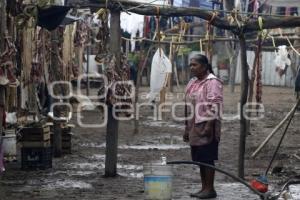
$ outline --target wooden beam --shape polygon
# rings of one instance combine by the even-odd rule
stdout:
[[[172,17],[177,16],[193,16],[198,17],[207,21],[210,21],[211,25],[215,26],[222,29],[229,30],[236,34],[242,32],[246,32],[257,31],[261,30],[257,19],[251,19],[246,22],[239,20],[239,26],[236,21],[231,23],[227,18],[222,18],[218,16],[216,12],[211,11],[193,7],[191,8],[182,8],[162,5],[143,4],[136,2],[121,0],[112,0],[107,3],[107,8],[111,10],[127,11],[143,15],[157,15],[159,9],[159,15],[164,16]],[[291,28],[300,26],[300,17],[291,16],[287,17],[284,16],[280,17],[274,17],[266,16],[262,14],[263,29],[286,28]],[[86,3],[70,5],[76,7],[87,7],[106,8],[106,0],[97,0],[95,4],[84,4]]]
[[[284,28],[292,28],[299,27],[300,25],[300,17],[290,16],[292,17],[286,17],[282,16],[284,17],[263,17],[263,29],[267,29]],[[257,20],[250,20],[243,28],[244,32],[258,31],[260,28]]]

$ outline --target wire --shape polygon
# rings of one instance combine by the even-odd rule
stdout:
[[[171,162],[167,162],[167,164],[190,164],[195,165],[208,167],[214,169],[219,172],[223,173],[224,174],[241,183],[247,187],[252,191],[263,199],[266,199],[266,194],[260,192],[255,189],[245,181],[242,179],[234,175],[219,168],[215,167],[215,166],[200,162],[190,161],[169,161]]]
[[[286,37],[287,41],[289,42],[290,46],[295,52],[297,54],[300,56],[300,54],[294,47],[291,43],[288,37]]]

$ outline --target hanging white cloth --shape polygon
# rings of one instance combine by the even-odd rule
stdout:
[[[162,49],[158,48],[153,57],[151,67],[150,87],[150,93],[148,94],[148,98],[150,101],[154,100],[164,86],[166,82],[167,76],[167,74],[172,72],[172,65],[168,57],[167,57]]]
[[[137,37],[137,33],[139,33],[138,37],[143,37],[144,20],[144,16],[133,13],[127,14],[129,13],[122,12],[121,15],[120,20],[121,18],[121,28],[125,31],[127,31],[130,35],[131,33],[131,51],[134,51],[135,49],[135,40],[132,39],[136,37]]]
[[[283,70],[285,69],[286,65],[290,66],[291,65],[291,61],[288,57],[287,47],[284,45],[280,46],[278,46],[278,51],[275,51],[275,60],[274,60],[276,67],[278,67]]]

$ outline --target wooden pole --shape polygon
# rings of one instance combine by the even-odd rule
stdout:
[[[293,116],[296,110],[300,103],[300,99],[299,99],[292,109],[290,111],[285,117],[273,130],[261,144],[255,151],[251,156],[253,158],[257,156],[257,155],[268,142],[275,134],[283,125],[291,116]]]
[[[137,81],[135,89],[135,95],[136,93],[135,99],[135,103],[138,103],[139,97],[139,91],[141,84],[141,80],[143,72],[144,69],[147,63],[147,61],[151,52],[155,46],[153,45],[149,47],[146,56],[144,58],[143,62],[140,66],[140,62],[138,65],[137,74]],[[134,134],[138,134],[139,132],[139,119],[136,118],[136,108],[135,110],[134,128]]]
[[[230,91],[232,93],[234,93],[235,89],[235,85],[236,73],[238,57],[240,51],[239,47],[236,47],[235,52],[234,50],[234,54],[231,59],[230,66],[230,75],[229,79]]]
[[[91,43],[87,44],[86,49],[87,58],[86,67],[87,80],[86,91],[86,95],[89,96],[90,94],[90,84],[89,77],[89,73],[90,69],[89,71],[90,63],[90,50],[91,44],[89,44]]]
[[[0,17],[1,15],[0,24],[0,55],[5,50],[4,39],[5,34],[6,30],[6,1],[1,0],[0,3],[1,9],[0,7],[1,11]],[[5,111],[4,109],[5,107],[5,86],[2,86],[1,84],[0,89],[0,149],[1,147],[1,141],[3,129],[2,123],[3,125],[3,115]]]
[[[117,161],[118,139],[118,130],[119,122],[113,116],[113,111],[112,106],[108,106],[108,121],[107,125],[106,144],[106,148],[105,171],[105,177],[115,177],[117,174]],[[111,10],[110,29],[110,50],[112,54],[116,57],[116,62],[117,68],[120,68],[120,59],[121,55],[120,53],[121,41],[121,37],[120,32],[121,34],[120,21],[120,11]]]
[[[54,157],[61,157],[62,155],[62,136],[61,121],[57,120],[60,117],[61,113],[59,106],[55,106],[53,112],[54,119],[53,122],[54,133],[53,137],[53,141]],[[51,67],[53,72],[55,72],[55,80],[59,81],[60,78],[59,78],[57,70],[59,68],[58,57],[58,51],[59,53],[58,45],[59,41],[58,34],[57,30],[55,30],[51,32]],[[61,94],[61,92],[58,87],[54,88],[54,93],[57,95]],[[59,100],[53,98],[53,103],[58,102]]]
[[[247,127],[247,123],[246,119],[244,115],[244,106],[247,102],[248,92],[248,87],[249,83],[248,76],[248,68],[246,50],[246,43],[245,38],[243,33],[239,37],[240,41],[241,57],[241,86],[240,107],[240,144],[239,149],[238,170],[238,175],[240,178],[244,178],[244,170],[245,150],[246,143]]]

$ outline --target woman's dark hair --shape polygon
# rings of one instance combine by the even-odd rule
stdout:
[[[197,62],[201,64],[206,65],[207,69],[210,73],[214,74],[211,64],[208,62],[208,59],[205,55],[201,54],[196,54],[192,56],[191,59],[195,59],[196,61]]]

